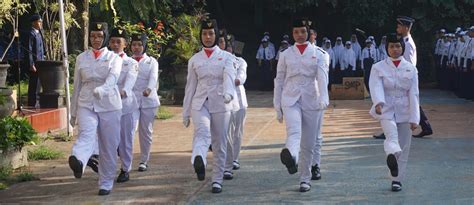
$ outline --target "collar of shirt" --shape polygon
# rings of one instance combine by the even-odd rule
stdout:
[[[300,54],[304,54],[303,53],[307,47],[309,43],[308,41],[306,42],[301,44],[299,43],[295,43],[295,45],[298,49],[300,52]]]
[[[93,49],[92,48],[92,52],[95,59],[96,59],[102,54],[104,50],[102,49],[97,50]]]
[[[403,56],[398,57],[400,58],[395,58],[389,57],[390,61],[392,61],[392,63],[396,66],[394,67],[398,67],[403,57]]]
[[[35,33],[39,33],[40,31],[38,29],[34,28],[33,29]]]
[[[121,51],[123,52],[118,53],[118,55],[122,58],[124,58],[124,56],[127,56],[125,52]]]

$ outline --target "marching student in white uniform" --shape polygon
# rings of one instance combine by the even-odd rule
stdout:
[[[403,57],[405,49],[405,44],[403,39],[398,39],[396,34],[389,34],[387,37],[387,43],[386,47],[389,57],[373,65],[370,80],[371,96],[373,105],[369,113],[376,119],[380,121],[381,125],[386,137],[384,144],[384,150],[387,156],[387,165],[390,171],[392,183],[392,191],[401,191],[402,186],[401,182],[406,178],[406,169],[411,142],[412,135],[412,131],[416,129],[420,120],[418,80],[418,73],[417,68]]]
[[[153,126],[157,110],[160,106],[160,102],[157,93],[159,65],[156,59],[146,54],[147,42],[147,35],[143,33],[141,34],[136,34],[132,35],[131,42],[132,57],[138,62],[138,75],[134,86],[133,91],[137,99],[138,108],[135,112],[134,117],[135,122],[134,125],[138,125],[138,129],[140,149],[140,162],[138,167],[138,171],[146,171],[148,168],[148,163],[150,156],[150,150],[152,142]]]
[[[69,158],[69,165],[73,172],[76,178],[81,178],[85,167],[83,163],[89,160],[94,151],[97,138],[100,152],[99,161],[99,195],[108,195],[112,189],[116,170],[117,150],[120,140],[120,122],[122,105],[118,88],[117,83],[122,67],[122,60],[119,56],[108,50],[105,46],[108,33],[107,32],[107,23],[91,23],[89,36],[92,49],[85,51],[78,56],[76,62],[74,80],[74,91],[72,96],[71,111],[71,118],[70,123],[74,126],[77,119],[78,127],[78,137],[72,149],[72,154]]]
[[[235,58],[229,53],[220,49],[217,45],[219,38],[217,23],[215,20],[202,21],[200,34],[201,42],[204,48],[199,52],[193,55],[188,63],[188,73],[183,104],[183,126],[188,127],[192,118],[194,129],[193,148],[191,161],[197,175],[198,180],[205,180],[205,167],[207,163],[206,158],[209,146],[208,138],[211,138],[213,155],[212,193],[220,193],[222,189],[223,176],[226,158],[227,146],[227,134],[233,105],[230,102],[237,96],[232,96],[235,92],[235,79],[236,71],[233,64]]]
[[[244,86],[242,85],[245,83],[247,76],[246,69],[247,71],[247,64],[243,58],[235,56],[234,51],[234,46],[233,35],[227,34],[226,41],[226,51],[232,54],[234,58],[234,66],[236,70],[236,77],[234,83],[235,83],[236,95],[237,97],[233,100],[237,100],[239,109],[232,112],[231,120],[229,128],[228,147],[227,146],[226,164],[224,174],[224,179],[233,179],[233,174],[232,170],[236,170],[240,169],[240,164],[238,160],[241,149],[241,144],[243,136],[246,112],[248,106],[247,99]]]
[[[278,122],[283,122],[283,117],[286,122],[287,137],[286,144],[280,155],[282,163],[287,167],[289,173],[293,174],[297,172],[297,161],[300,172],[300,191],[303,192],[309,191],[311,187],[310,182],[312,175],[311,171],[313,156],[316,153],[320,153],[320,145],[316,145],[322,141],[321,136],[321,129],[323,117],[323,110],[328,106],[329,102],[327,86],[328,82],[329,56],[323,49],[313,45],[308,42],[310,21],[303,19],[294,20],[292,31],[295,45],[283,52],[280,57],[277,68],[277,76],[275,80],[274,98],[273,101],[277,116]]]
[[[114,28],[111,33],[111,36],[109,42],[109,48],[111,48],[113,52],[119,55],[123,60],[121,72],[117,82],[119,89],[122,102],[122,111],[120,131],[120,141],[118,151],[121,162],[121,171],[117,179],[117,183],[125,182],[129,180],[129,173],[132,167],[133,151],[133,145],[135,130],[135,120],[134,115],[137,112],[138,108],[137,100],[133,90],[138,74],[138,63],[132,58],[127,56],[124,50],[127,46],[128,42],[128,36],[125,30]]]

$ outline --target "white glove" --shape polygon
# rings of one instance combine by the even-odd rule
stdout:
[[[186,128],[189,127],[190,123],[190,118],[188,117],[183,117],[183,124]]]
[[[229,94],[225,93],[223,97],[224,97],[224,103],[227,104],[231,102],[233,98],[233,96]]]
[[[94,97],[100,100],[101,98],[100,92],[100,88],[98,87],[94,89],[93,94]]]
[[[276,110],[277,118],[278,122],[282,123],[283,121],[283,113],[281,109],[277,109],[279,110]]]
[[[328,103],[321,101],[319,104],[321,109],[323,109],[323,110],[327,108],[328,107]]]
[[[71,117],[70,119],[70,123],[72,127],[74,127],[76,123],[76,117]]]

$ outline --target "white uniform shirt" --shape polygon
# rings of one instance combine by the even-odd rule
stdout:
[[[136,82],[133,88],[133,91],[137,97],[137,101],[139,108],[155,108],[161,105],[157,94],[158,78],[158,72],[159,66],[157,61],[155,58],[151,57],[144,53],[142,57],[138,63],[138,73]],[[148,88],[151,90],[150,94],[147,96],[143,96],[143,92]]]
[[[448,57],[448,53],[450,45],[450,42],[448,41],[446,41],[441,44],[440,53],[440,55],[442,55],[440,62],[440,64],[442,64],[444,59],[446,59]]]
[[[448,49],[448,64],[452,64],[454,61],[455,53],[457,49],[459,44],[457,40],[454,40],[450,45]]]
[[[416,66],[417,64],[417,55],[416,46],[410,33],[407,36],[403,37],[403,38],[405,42],[405,50],[403,55],[407,61],[411,63]]]
[[[203,49],[199,52],[193,55],[188,62],[188,70],[187,81],[185,89],[185,96],[183,102],[183,118],[187,118],[191,116],[191,110],[200,110],[206,100],[208,100],[209,108],[208,106],[209,113],[215,113],[231,111],[234,107],[231,103],[227,104],[224,103],[224,95],[227,94],[233,96],[235,92],[235,82],[236,70],[233,64],[235,57],[231,54],[218,48],[218,46],[215,46],[210,57],[208,57]]]
[[[342,54],[341,65],[341,70],[344,70],[349,68],[349,66],[352,66],[352,70],[355,71],[356,69],[356,60],[355,53],[350,47],[349,49],[345,48],[344,49]]]
[[[278,62],[277,69],[277,75],[275,79],[274,97],[273,101],[274,107],[278,112],[283,107],[293,106],[299,99],[303,110],[318,110],[325,109],[329,103],[328,89],[327,88],[328,82],[329,56],[322,48],[308,44],[302,55],[296,46],[292,46],[282,53]]]
[[[436,43],[435,48],[435,53],[436,55],[440,55],[440,51],[442,40],[443,39],[439,38]]]
[[[101,53],[97,59],[94,56],[92,50],[85,51],[77,56],[76,61],[74,79],[74,92],[72,97],[71,110],[71,116],[76,118],[78,107],[84,107],[97,112],[105,112],[118,110],[122,109],[122,104],[117,83],[122,67],[122,59],[118,56],[104,47],[101,49]]]
[[[274,49],[273,49],[269,46],[265,47],[267,48],[260,47],[257,52],[256,59],[262,60],[271,60],[275,58],[275,53]],[[264,58],[265,56],[265,59]]]
[[[122,115],[130,113],[137,109],[138,109],[138,104],[137,99],[133,91],[133,88],[136,82],[138,73],[138,63],[134,59],[129,57],[125,53],[121,53],[123,61],[121,72],[117,83],[120,91],[125,92],[126,96],[125,98],[122,98]]]
[[[467,36],[465,39],[466,39],[466,43],[463,53],[462,51],[462,55],[464,58],[463,67],[467,67],[467,63],[468,59],[474,59],[474,38],[471,38]]]
[[[418,72],[415,66],[403,58],[400,58],[401,61],[398,67],[395,67],[390,57],[375,64],[373,66],[371,71],[369,83],[373,105],[369,113],[376,119],[381,120],[393,120],[398,123],[406,123],[406,122],[418,124],[420,120],[419,100],[418,77]],[[375,106],[382,103],[382,115],[375,114]]]

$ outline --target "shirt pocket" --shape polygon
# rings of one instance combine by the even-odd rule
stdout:
[[[409,71],[411,72],[405,72],[401,74],[400,81],[400,86],[404,89],[409,90],[411,88],[412,82],[413,76],[414,78],[413,72]]]

